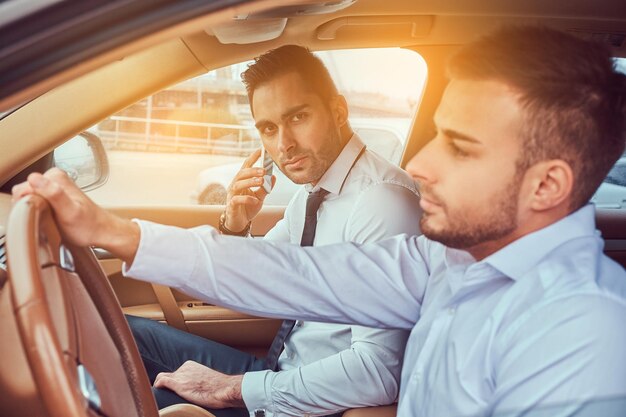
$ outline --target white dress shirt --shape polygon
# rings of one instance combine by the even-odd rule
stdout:
[[[465,252],[453,250],[423,237],[400,236],[367,245],[341,244],[313,248],[224,237],[208,226],[189,230],[141,222],[141,240],[132,269],[132,275],[178,287],[205,300],[257,315],[358,323],[363,325],[412,329],[405,353],[398,413],[401,417],[494,416],[555,416],[624,417],[626,408],[626,271],[603,254],[603,241],[595,230],[593,206],[589,205],[545,228],[523,237],[477,263]]]
[[[397,400],[403,355],[409,333],[404,330],[386,330],[326,323],[298,321],[285,342],[285,348],[278,360],[280,372],[262,371],[245,373],[242,385],[243,398],[248,410],[265,409],[267,415],[327,414],[358,406],[387,404]],[[287,207],[283,219],[265,235],[265,240],[290,242],[299,246],[302,237],[308,193],[322,188],[329,192],[316,213],[318,217],[314,246],[326,245],[349,241],[360,243],[371,242],[402,233],[419,234],[419,222],[415,213],[420,211],[418,193],[414,182],[407,173],[374,153],[367,151],[357,135],[353,135],[336,159],[315,186],[305,185],[293,197]]]

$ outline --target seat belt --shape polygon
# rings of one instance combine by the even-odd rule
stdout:
[[[172,291],[169,287],[157,284],[151,284],[153,290],[164,315],[167,324],[182,331],[188,332],[188,330],[182,313],[175,299]]]

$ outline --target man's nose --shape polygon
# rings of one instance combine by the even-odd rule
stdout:
[[[406,170],[411,176],[415,180],[421,183],[430,183],[434,182],[435,174],[433,169],[439,162],[434,150],[433,140],[431,140],[410,159],[406,166]]]
[[[280,127],[278,134],[278,150],[282,153],[286,153],[290,151],[295,145],[295,141],[293,135],[293,133],[289,128],[285,127]]]

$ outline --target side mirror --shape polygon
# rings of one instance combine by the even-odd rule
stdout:
[[[53,150],[53,164],[67,173],[83,191],[95,189],[105,183],[108,178],[109,172],[109,166],[107,156],[105,150],[99,137],[93,133],[87,132],[83,132]]]

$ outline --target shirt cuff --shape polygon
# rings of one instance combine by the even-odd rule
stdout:
[[[274,408],[271,399],[271,394],[266,392],[266,384],[269,384],[271,377],[272,371],[266,370],[262,371],[246,372],[244,375],[241,388],[242,398],[246,406],[250,413],[250,416],[254,416],[255,410],[265,410],[265,416],[274,416]]]
[[[187,262],[180,262],[181,259],[189,259],[190,249],[196,244],[194,236],[189,230],[171,226],[162,225],[143,220],[133,219],[140,229],[140,239],[137,251],[132,265],[122,264],[122,271],[124,276],[169,286],[174,286],[179,282],[184,283],[194,270],[195,262],[191,259]]]

